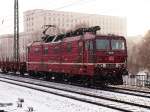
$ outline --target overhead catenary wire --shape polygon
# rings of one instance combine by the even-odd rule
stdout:
[[[77,20],[85,18],[94,18],[94,15],[88,15],[86,16],[78,17],[71,19],[73,20]],[[8,28],[6,29],[13,30],[13,27],[10,27],[13,25],[6,25],[8,26],[4,26]],[[19,25],[21,23],[24,23],[24,21],[20,22],[19,21]],[[70,22],[66,22],[64,23],[68,23]],[[2,28],[0,28],[0,29],[4,29]],[[84,22],[83,21],[83,23],[84,23]],[[81,22],[81,24],[82,24],[82,23]],[[78,25],[78,24],[77,23],[77,25]]]
[[[93,1],[89,0],[77,0],[77,1],[69,3],[70,4],[66,4],[62,6],[52,9],[50,10],[53,11],[57,11],[71,6],[77,5],[81,2],[85,1],[89,1],[92,2],[96,0],[91,0]],[[13,17],[15,15],[9,15],[5,16],[1,16],[0,19],[0,20],[4,20],[4,18],[9,18],[12,19]],[[42,12],[35,12],[38,13],[44,13]],[[19,19],[24,17],[20,16]],[[83,4],[87,3],[89,2],[86,2]],[[81,4],[80,3],[80,5],[81,5]],[[12,17],[12,18],[11,18],[11,17]]]
[[[51,11],[57,11],[57,10],[63,9],[63,8],[70,7],[70,6],[76,5],[77,3],[80,3],[81,1],[87,1],[87,0],[79,0],[51,10]],[[13,25],[5,25],[5,19],[2,19],[2,23],[4,23],[2,24],[4,26],[5,25],[5,27],[8,27]],[[40,13],[44,13],[41,11],[41,12],[35,12],[40,14]],[[19,19],[23,19],[23,17],[19,17]],[[23,22],[19,22],[19,24],[24,22],[25,20]],[[92,0],[92,2],[96,0]],[[6,17],[5,15],[4,17]],[[12,18],[10,18],[11,20]],[[7,22],[9,21],[7,20]],[[89,0],[88,1],[89,1]],[[91,1],[90,1],[91,2]],[[87,3],[87,2],[86,2]],[[0,17],[1,18],[1,17]],[[0,23],[1,23],[1,22]]]

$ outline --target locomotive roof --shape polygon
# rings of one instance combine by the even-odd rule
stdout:
[[[33,46],[45,44],[55,44],[61,42],[68,42],[77,41],[83,38],[85,40],[92,39],[96,37],[109,38],[124,39],[125,39],[125,37],[117,35],[96,35],[92,33],[88,32],[83,35],[80,35],[66,38],[65,37],[62,41],[52,42],[47,43],[42,41],[36,41],[28,45],[29,46]]]
[[[125,37],[123,36],[111,34],[107,34],[109,35],[95,35],[98,37],[99,36],[100,37],[111,38],[115,38],[120,39],[118,38],[123,39],[125,39]]]
[[[79,28],[74,31],[71,31],[64,33],[56,35],[51,35],[53,36],[47,35],[45,35],[45,31],[47,31],[48,28],[52,26],[53,25],[48,25],[47,29],[45,30],[43,32],[44,35],[41,39],[44,41],[42,42],[49,43],[54,43],[60,41],[61,41],[65,42],[78,40],[82,38],[85,40],[87,39],[91,39],[97,37],[113,38],[124,39],[122,38],[126,39],[124,37],[116,35],[111,34],[105,35],[98,35],[97,36],[96,31],[101,29],[100,26],[96,26],[87,28]]]
[[[35,41],[31,43],[30,43],[27,45],[28,47],[31,46],[44,44],[44,42],[40,41]]]

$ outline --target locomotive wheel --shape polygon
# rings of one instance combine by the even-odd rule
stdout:
[[[91,86],[90,77],[86,76],[83,76],[82,79],[82,83],[81,84],[86,87],[90,87]]]
[[[117,79],[118,85],[123,85],[123,80],[122,75],[118,75],[118,78]]]
[[[2,72],[5,73],[6,73],[5,67],[2,67]]]
[[[24,76],[24,73],[21,69],[20,74],[22,76]]]
[[[117,73],[116,77],[112,77],[110,81],[112,83],[110,84],[117,85],[122,85],[123,84],[123,80],[122,75],[118,74]]]
[[[106,78],[104,77],[99,76],[101,75],[94,75],[92,81],[92,85],[95,87],[104,87],[108,84]]]
[[[55,76],[54,80],[58,82],[62,81],[63,79],[63,77],[61,73],[54,73],[54,78]]]
[[[52,75],[48,72],[46,73],[45,74],[45,80],[47,81],[51,81]]]
[[[35,77],[35,75],[34,71],[29,71],[29,76],[34,77]]]
[[[69,79],[68,78],[68,74],[63,74],[63,82],[64,82],[68,83]]]

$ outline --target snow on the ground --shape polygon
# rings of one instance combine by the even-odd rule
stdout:
[[[137,96],[123,94],[121,93],[111,92],[103,90],[99,90],[87,88],[75,86],[70,85],[66,84],[62,84],[50,82],[41,81],[36,80],[36,81],[33,79],[29,79],[31,80],[25,79],[30,82],[30,81],[35,82],[37,82],[41,84],[48,85],[46,86],[50,85],[61,88],[70,90],[70,89],[74,91],[83,92],[84,92],[100,96],[111,98],[119,100],[131,102],[139,104],[142,104],[150,106],[150,99]]]
[[[4,107],[0,107],[0,110],[4,109],[5,110],[9,112],[9,111],[18,112],[27,112],[27,108],[29,107],[33,107],[34,111],[35,112],[114,112],[112,111],[116,112],[116,110],[113,110],[108,108],[97,106],[90,104],[89,104],[74,100],[62,97],[50,94],[41,92],[23,87],[13,85],[2,82],[0,82],[0,103],[13,103],[13,106]],[[23,108],[22,108],[15,110],[17,106],[16,106],[18,98],[23,98],[25,102],[23,104]]]
[[[131,95],[127,95],[119,93],[111,92],[102,90],[98,90],[94,89],[86,88],[75,86],[70,85],[66,84],[62,84],[50,82],[40,81],[41,80],[37,81],[39,80],[29,79],[19,78],[19,80],[21,79],[27,81],[27,82],[31,82],[43,84],[48,86],[49,85],[55,86],[60,88],[71,89],[71,90],[76,91],[84,92],[100,96],[102,96],[115,99],[125,101],[131,102],[139,104],[143,104],[149,106],[150,106],[150,99],[136,96]],[[13,77],[16,78],[18,77]]]

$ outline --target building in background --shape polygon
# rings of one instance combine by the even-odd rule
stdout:
[[[126,19],[125,17],[109,16],[104,15],[88,14],[79,13],[71,12],[67,12],[50,10],[34,9],[36,10],[31,10],[24,12],[24,32],[41,31],[43,25],[49,25],[47,24],[55,25],[60,29],[59,32],[59,33],[78,28],[79,27],[86,26],[84,27],[99,25],[101,28],[101,30],[97,32],[100,34],[113,34],[126,36],[127,32],[126,23]],[[52,31],[50,32],[55,32],[51,29]]]

